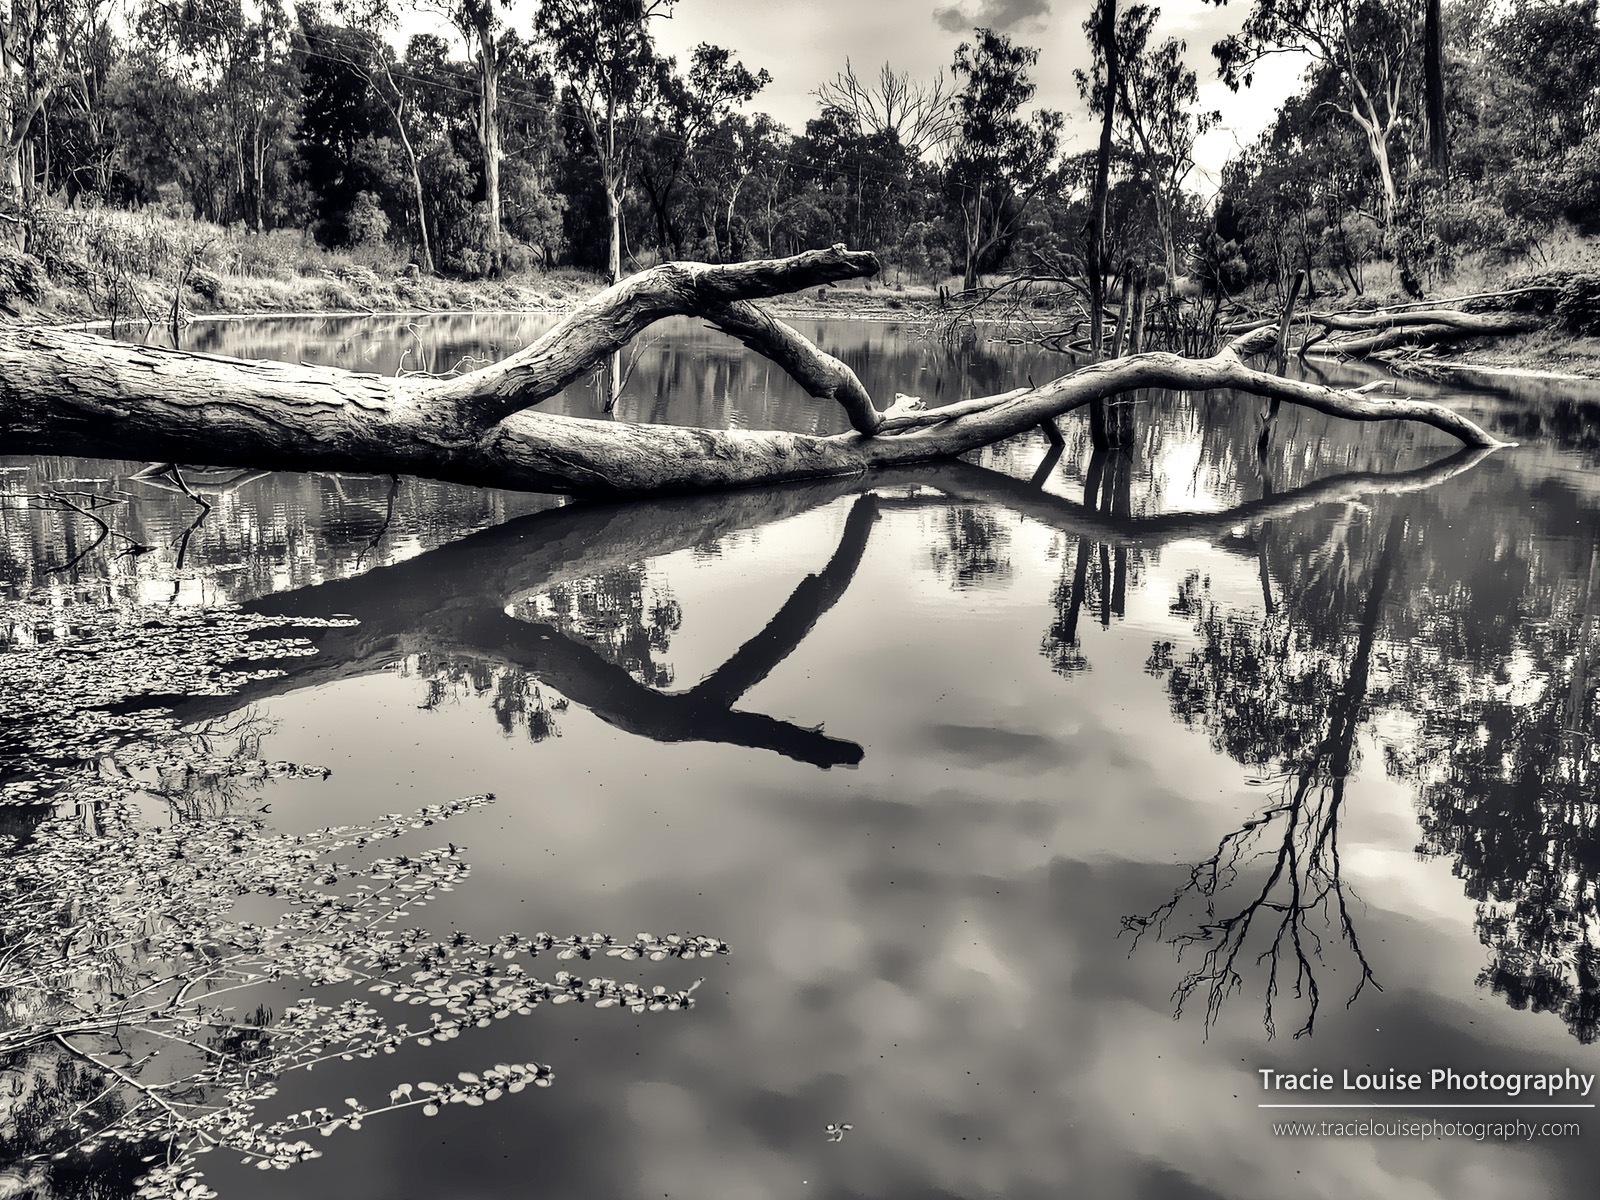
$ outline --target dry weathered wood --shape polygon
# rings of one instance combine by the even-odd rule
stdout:
[[[1500,336],[1529,332],[1545,325],[1547,318],[1531,313],[1473,313],[1442,307],[1437,302],[1425,309],[1405,306],[1370,312],[1327,313],[1305,313],[1299,318],[1319,331],[1303,339],[1297,351],[1302,359],[1310,352],[1348,357],[1362,357],[1379,351],[1405,346],[1422,346],[1475,337]],[[1225,330],[1230,334],[1244,334],[1267,325],[1267,319],[1235,323]],[[1286,306],[1285,317],[1293,310]]]
[[[1348,357],[1362,357],[1379,351],[1406,346],[1418,347],[1475,337],[1498,336],[1534,331],[1546,323],[1544,318],[1528,313],[1478,314],[1433,310],[1395,314],[1391,317],[1359,317],[1309,314],[1306,319],[1328,332],[1349,332],[1363,335],[1330,340],[1319,340],[1314,347],[1318,352]]]
[[[807,390],[819,381],[826,390],[811,394],[832,396],[839,391],[866,396],[850,368],[822,352],[792,329],[781,327],[743,302],[796,292],[819,284],[877,274],[877,256],[836,246],[783,259],[734,264],[666,263],[632,276],[596,295],[527,348],[487,368],[427,387],[427,401],[432,406],[456,405],[459,419],[479,426],[493,423],[556,394],[657,321],[675,315],[701,316],[726,327],[734,336],[792,371]]]
[[[0,327],[0,435],[7,452],[75,452],[122,458],[256,468],[407,474],[511,488],[602,497],[699,490],[859,473],[875,467],[946,458],[1019,434],[1077,408],[1145,389],[1236,390],[1358,421],[1411,420],[1431,425],[1472,446],[1497,446],[1496,438],[1445,406],[1414,399],[1382,399],[1280,378],[1246,367],[1242,357],[1270,348],[1275,330],[1250,332],[1209,360],[1148,353],[1097,363],[1051,382],[926,411],[909,397],[880,412],[849,368],[749,302],[749,298],[876,270],[876,259],[837,247],[776,261],[725,266],[670,264],[647,271],[600,294],[527,349],[492,367],[452,380],[396,379],[281,363],[249,362],[111,342],[77,332]],[[524,410],[572,381],[654,320],[681,312],[704,316],[789,369],[812,393],[838,400],[850,415],[854,431],[826,438],[771,431],[693,429],[566,417]]]

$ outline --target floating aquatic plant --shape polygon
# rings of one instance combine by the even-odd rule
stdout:
[[[179,695],[225,694],[273,670],[255,665],[267,659],[314,652],[304,640],[275,636],[279,622],[235,612],[63,609],[10,602],[0,607],[0,752],[7,800],[29,804],[39,819],[26,835],[0,840],[0,1064],[15,1083],[0,1099],[0,1161],[26,1165],[25,1187],[50,1164],[134,1158],[137,1194],[205,1200],[201,1156],[226,1149],[261,1169],[282,1169],[320,1154],[313,1140],[405,1108],[433,1115],[449,1104],[477,1106],[554,1078],[542,1062],[500,1063],[447,1080],[403,1081],[374,1102],[356,1097],[275,1117],[264,1111],[286,1073],[443,1042],[545,1004],[586,1003],[638,1013],[688,1009],[697,983],[675,990],[558,969],[547,981],[530,975],[524,961],[546,954],[563,961],[688,959],[725,954],[726,944],[704,936],[506,935],[485,943],[459,932],[437,941],[414,923],[416,912],[470,874],[458,844],[379,855],[388,843],[486,806],[492,796],[472,796],[365,823],[296,834],[279,832],[239,804],[171,805],[168,824],[151,824],[140,801],[180,771],[256,782],[277,775],[328,772],[259,758],[260,730],[249,712],[181,728],[162,702]],[[325,995],[283,999],[309,986]],[[299,627],[349,623],[295,619]],[[417,1019],[391,1020],[400,1004]]]
[[[285,1073],[338,1059],[372,1058],[411,1042],[426,1046],[549,1003],[586,1002],[640,1013],[691,1008],[695,984],[679,991],[558,970],[549,981],[532,977],[521,961],[552,952],[559,960],[699,958],[727,953],[723,942],[695,936],[516,935],[484,943],[459,932],[440,942],[407,922],[418,909],[468,876],[469,868],[455,844],[352,863],[350,857],[488,804],[493,797],[474,796],[365,824],[294,834],[271,832],[260,818],[225,814],[178,821],[168,828],[144,828],[128,803],[109,804],[91,833],[75,815],[44,822],[0,878],[0,1058],[15,1062],[32,1050],[62,1051],[102,1078],[102,1091],[53,1129],[33,1131],[33,1155],[61,1158],[115,1141],[156,1147],[139,1194],[164,1197],[193,1186],[200,1154],[228,1148],[263,1169],[286,1167],[319,1154],[305,1136],[358,1128],[369,1117],[413,1106],[430,1115],[449,1103],[478,1104],[552,1080],[552,1068],[540,1063],[501,1064],[448,1081],[401,1084],[375,1107],[350,1097],[340,1109],[315,1108],[267,1122],[256,1115]],[[366,998],[300,999],[275,1015],[250,994],[279,981],[364,987]],[[263,922],[237,915],[243,896],[270,897],[279,914]],[[421,1021],[390,1021],[377,1001],[420,1009]]]
[[[285,620],[222,609],[84,606],[60,609],[27,600],[0,603],[0,805],[34,804],[63,799],[113,800],[145,786],[152,778],[180,767],[246,776],[322,773],[320,769],[233,755],[224,763],[177,724],[166,705],[184,696],[228,696],[250,681],[282,674],[264,662],[316,653],[306,638],[281,636]],[[296,629],[353,626],[351,619],[294,618]]]

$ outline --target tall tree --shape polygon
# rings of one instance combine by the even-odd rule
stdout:
[[[607,207],[609,233],[608,272],[613,283],[621,277],[622,200],[636,150],[643,139],[647,117],[660,90],[665,62],[657,55],[649,28],[650,19],[668,16],[676,0],[544,0],[536,19],[537,34],[550,47],[557,72],[563,78],[588,134],[598,166]]]
[[[1409,268],[1396,237],[1400,203],[1400,188],[1392,142],[1406,119],[1411,98],[1408,94],[1421,18],[1420,0],[1255,0],[1239,32],[1216,43],[1213,49],[1224,82],[1236,89],[1251,83],[1255,68],[1265,56],[1286,50],[1303,50],[1333,75],[1340,85],[1339,108],[1360,128],[1379,178],[1382,221],[1392,249],[1401,255],[1402,279],[1408,278]],[[1221,5],[1227,0],[1208,0]]]
[[[31,139],[33,124],[64,76],[71,51],[86,40],[91,30],[101,23],[110,0],[0,0],[0,139],[4,161],[0,168],[0,190],[14,205],[24,202],[32,193]]]
[[[486,273],[496,273],[504,262],[504,245],[500,177],[500,169],[503,156],[500,111],[500,89],[504,68],[501,42],[505,29],[500,9],[505,0],[427,0],[436,11],[440,11],[464,40],[474,71],[477,94],[476,133],[482,160],[483,181],[488,217],[483,250]]]
[[[1037,87],[1028,75],[1038,58],[1038,49],[1014,45],[1007,36],[979,27],[972,43],[963,42],[956,51],[953,71],[959,87],[952,102],[958,125],[947,169],[947,181],[957,205],[964,232],[964,289],[976,289],[981,262],[1013,236],[1030,204],[1049,180],[1059,143],[1063,117],[1056,111],[1040,109],[1026,117],[1021,110],[1032,100]]]
[[[102,200],[110,198],[118,148],[111,99],[113,73],[124,55],[124,48],[113,25],[113,13],[108,7],[84,32],[84,36],[70,48],[61,82],[41,113],[44,162],[39,173],[49,190],[62,185],[70,202],[85,191]]]
[[[195,195],[197,210],[218,221],[244,220],[257,231],[268,224],[267,199],[277,168],[288,151],[298,93],[297,69],[289,50],[289,21],[280,3],[261,3],[248,12],[240,0],[186,0],[182,4],[156,1],[142,11],[136,27],[144,65],[154,77],[147,84],[163,97],[157,119],[178,121],[189,128],[181,139],[171,139],[170,170],[197,183],[204,179],[208,196]],[[135,102],[146,108],[146,97]]]
[[[331,0],[331,16],[342,24],[348,37],[325,39],[317,45],[318,52],[337,56],[364,81],[367,89],[388,116],[409,168],[422,268],[430,274],[436,270],[429,235],[427,206],[418,155],[410,127],[416,116],[410,110],[411,93],[396,77],[394,55],[388,37],[399,27],[399,15],[393,0]]]
[[[1090,352],[1098,358],[1104,344],[1105,283],[1107,267],[1107,211],[1116,109],[1121,90],[1117,36],[1116,0],[1099,0],[1084,27],[1093,49],[1094,61],[1092,84],[1080,73],[1077,83],[1102,118],[1091,198],[1089,244],[1085,267],[1090,296]],[[1098,404],[1091,407],[1092,435],[1096,448],[1108,445],[1104,407]]]
[[[1147,191],[1154,206],[1167,275],[1170,280],[1180,273],[1174,228],[1183,202],[1183,186],[1194,167],[1193,153],[1196,140],[1220,118],[1216,113],[1200,111],[1196,73],[1184,64],[1185,43],[1170,38],[1152,47],[1149,39],[1161,9],[1145,5],[1135,5],[1124,11],[1117,23],[1117,67],[1120,119],[1124,132],[1124,151],[1137,179]]]
[[[650,126],[638,156],[637,173],[656,219],[658,241],[661,252],[675,258],[681,257],[680,236],[673,213],[674,199],[686,165],[701,139],[737,108],[748,102],[771,81],[765,68],[752,73],[726,49],[702,42],[692,52],[690,67],[685,76],[670,68],[662,72],[652,106]]]
[[[1442,0],[1426,0],[1424,28],[1424,58],[1425,108],[1428,138],[1429,165],[1442,172],[1449,167],[1448,124],[1445,97],[1443,58]]]

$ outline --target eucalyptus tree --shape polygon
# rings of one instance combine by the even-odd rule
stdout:
[[[111,0],[0,0],[0,135],[3,139],[4,168],[0,176],[0,192],[15,205],[30,198],[33,186],[32,135],[34,122],[65,76],[72,51],[87,40],[91,31],[103,23]],[[20,233],[20,218],[6,214]]]
[[[111,197],[119,150],[112,99],[116,70],[126,50],[110,9],[106,9],[69,51],[62,80],[40,113],[44,161],[37,172],[49,191],[63,186],[70,201],[85,192],[102,199]]]
[[[545,0],[538,11],[534,29],[551,51],[555,67],[587,133],[598,165],[607,208],[609,233],[608,274],[613,284],[621,279],[622,199],[636,154],[644,138],[648,117],[661,90],[665,61],[657,54],[649,27],[651,19],[669,16],[675,0]]]
[[[1335,107],[1361,130],[1380,184],[1380,216],[1392,249],[1399,253],[1403,283],[1415,290],[1397,233],[1400,216],[1401,192],[1395,141],[1415,106],[1416,55],[1423,30],[1421,0],[1255,0],[1239,32],[1217,42],[1213,49],[1223,81],[1234,89],[1251,84],[1258,64],[1267,56],[1286,51],[1305,52],[1339,84]]]
[[[763,68],[753,72],[724,48],[701,42],[693,51],[688,71],[680,74],[667,59],[651,106],[650,121],[637,157],[637,175],[655,217],[659,249],[666,256],[681,258],[681,235],[673,212],[677,191],[692,154],[702,140],[770,83],[771,75]]]
[[[1026,116],[1022,111],[1037,91],[1028,71],[1038,62],[1038,49],[1016,45],[1005,35],[980,27],[973,42],[963,42],[956,51],[953,70],[959,85],[952,102],[957,125],[945,176],[963,227],[964,290],[976,289],[981,262],[1015,235],[1030,204],[1050,180],[1059,145],[1062,122],[1061,113],[1041,108]]]
[[[1448,121],[1445,91],[1443,53],[1444,36],[1443,29],[1442,0],[1425,0],[1424,31],[1424,104],[1427,128],[1429,166],[1441,171],[1447,170],[1449,159]]]
[[[395,55],[388,39],[399,27],[401,17],[394,0],[330,0],[328,15],[342,26],[346,37],[329,39],[318,51],[333,54],[360,77],[389,118],[409,168],[422,268],[430,274],[436,269],[429,234],[427,203],[412,126],[416,118],[411,94],[396,74]]]
[[[193,195],[197,212],[216,220],[244,219],[255,231],[268,227],[268,197],[279,167],[289,156],[299,91],[296,62],[290,51],[290,22],[280,3],[263,3],[248,10],[240,0],[188,0],[183,4],[152,0],[137,17],[135,43],[143,79],[130,79],[123,97],[129,110],[123,132],[135,142],[150,138],[145,121],[178,126],[181,136],[166,135],[167,147],[149,167],[206,186],[206,195]]]
[[[441,13],[463,39],[474,71],[477,96],[475,130],[482,159],[483,185],[488,218],[483,249],[486,273],[496,273],[505,261],[500,178],[500,168],[503,155],[500,111],[500,89],[505,67],[502,42],[506,32],[504,16],[505,0],[422,0],[433,11]]]
[[[1221,118],[1217,112],[1200,110],[1196,73],[1184,63],[1185,42],[1170,38],[1152,47],[1149,40],[1161,9],[1137,4],[1123,12],[1117,21],[1118,105],[1123,134],[1123,152],[1153,201],[1168,279],[1179,274],[1174,226],[1182,206],[1184,185],[1194,167],[1193,151],[1197,140]]]

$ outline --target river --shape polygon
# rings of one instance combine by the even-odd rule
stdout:
[[[1287,409],[1258,459],[1258,401],[1232,396],[1139,396],[1132,451],[1095,457],[1081,417],[1067,418],[1063,450],[1026,436],[955,465],[727,495],[590,506],[407,479],[233,473],[185,477],[209,507],[131,464],[59,457],[0,458],[0,599],[15,605],[7,651],[72,642],[76,616],[123,607],[240,606],[251,619],[354,618],[304,632],[311,650],[219,694],[163,697],[184,730],[229,728],[225,752],[330,771],[148,777],[137,810],[157,826],[217,812],[254,813],[269,832],[303,834],[485,792],[496,800],[405,836],[404,847],[457,846],[471,873],[418,916],[434,935],[694,933],[729,950],[694,960],[579,962],[580,971],[697,991],[688,1012],[546,1005],[424,1047],[282,1073],[260,1112],[299,1111],[504,1062],[550,1063],[555,1085],[424,1116],[412,1108],[333,1134],[286,1177],[222,1152],[199,1157],[207,1183],[225,1197],[748,1197],[1591,1196],[1597,1120],[1587,1098],[1430,1076],[1600,1074],[1600,673],[1593,666],[1600,587],[1600,392],[1530,381],[1494,391],[1412,385],[1520,444],[1474,458],[1422,426],[1360,426]],[[720,335],[681,320],[660,326],[627,358],[617,419],[837,432],[841,416]],[[523,345],[544,317],[222,321],[195,327],[188,348],[381,370],[443,371]],[[852,366],[878,398],[905,391],[937,404],[1061,374],[1063,359],[1002,341],[951,349],[895,324],[806,321],[799,328]],[[119,1196],[139,1169],[103,1150],[38,1189]],[[1273,1074],[1421,1075],[1415,1093],[1269,1088]],[[1275,1133],[1288,1120],[1377,1123],[1365,1132]],[[599,415],[597,383],[556,398],[554,411]],[[1477,1125],[1463,1136],[1402,1134],[1400,1122]],[[308,991],[291,976],[271,984],[278,1012]],[[1262,1105],[1399,1103],[1411,1109],[1278,1109]]]

